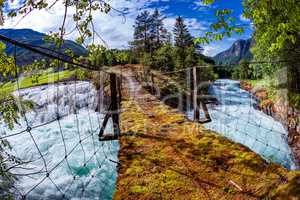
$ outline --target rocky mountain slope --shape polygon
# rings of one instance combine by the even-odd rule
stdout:
[[[35,31],[31,29],[0,29],[0,35],[2,35],[18,41],[24,43],[31,45],[32,47],[36,47],[37,46],[54,50],[56,49],[55,44],[50,42],[45,41],[45,38],[46,34]],[[35,60],[38,60],[46,58],[38,54],[22,48],[17,48],[17,64],[23,66],[31,63]],[[65,41],[60,50],[60,52],[64,52],[67,48],[73,50],[74,54],[77,55],[83,55],[87,52],[85,48],[70,40],[65,40]],[[12,55],[14,51],[14,47],[12,44],[6,43],[6,52],[8,55]]]
[[[251,60],[253,56],[251,52],[250,51],[251,46],[252,46],[254,42],[255,41],[250,38],[251,39],[243,40],[238,40],[234,42],[232,46],[228,49],[220,53],[213,57],[213,59],[216,63],[216,64],[220,65],[235,64],[239,63],[242,59]]]

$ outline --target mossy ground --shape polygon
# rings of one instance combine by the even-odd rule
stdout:
[[[138,98],[125,100],[122,102],[121,127],[123,135],[120,139],[120,150],[119,155],[120,167],[114,199],[239,199],[300,199],[300,172],[289,172],[281,166],[266,163],[262,158],[244,146],[230,141],[223,137],[207,130],[201,125],[188,121],[184,115],[165,105],[154,97],[140,88],[136,93]]]

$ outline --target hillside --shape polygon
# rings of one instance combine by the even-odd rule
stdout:
[[[232,46],[228,49],[220,53],[213,57],[213,59],[218,65],[235,64],[239,63],[242,59],[251,60],[253,56],[251,52],[250,51],[251,46],[252,46],[254,41],[252,39],[249,39],[245,40],[238,40],[234,42]]]
[[[55,45],[54,43],[50,43],[45,41],[44,38],[46,34],[35,31],[31,29],[0,29],[0,35],[2,35],[10,38],[17,41],[32,45],[34,48],[34,46],[38,46],[55,50]],[[39,60],[44,58],[44,57],[38,54],[32,52],[28,50],[17,48],[17,57],[18,55],[17,63],[22,66],[28,64],[32,63],[35,60]],[[82,55],[86,54],[86,49],[83,47],[70,40],[65,40],[64,44],[62,45],[62,49],[59,51],[63,52],[67,49],[72,49],[76,56],[77,55]],[[8,55],[12,55],[14,50],[14,46],[12,44],[6,43],[6,52]]]

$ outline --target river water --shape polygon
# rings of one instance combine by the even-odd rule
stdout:
[[[31,161],[16,168],[12,172],[19,174],[15,192],[18,196],[26,194],[28,199],[61,199],[65,197],[69,199],[111,199],[114,193],[117,174],[117,166],[119,146],[118,141],[99,142],[97,136],[99,128],[104,116],[96,112],[97,92],[89,82],[77,82],[77,83],[43,86],[21,90],[14,94],[25,99],[33,101],[35,105],[34,111],[26,113],[26,118],[21,119],[12,131],[4,124],[0,124],[0,135],[11,135],[31,127],[30,132],[25,132],[7,138],[13,148],[11,152],[23,161]],[[287,132],[280,123],[254,108],[257,102],[247,91],[240,89],[240,82],[229,80],[217,80],[209,89],[210,94],[218,98],[220,104],[208,106],[213,121],[205,124],[206,128],[213,130],[236,142],[244,144],[267,160],[281,164],[290,170],[296,168],[291,151],[287,143]],[[106,132],[112,132],[111,122],[109,122]],[[58,112],[61,117],[60,121],[56,120]],[[193,112],[188,112],[190,118]]]
[[[9,130],[5,124],[0,124],[0,134],[10,135],[25,130],[28,126],[33,128],[29,132],[25,132],[21,134],[7,138],[13,148],[11,152],[23,161],[31,161],[27,164],[20,165],[21,168],[15,168],[13,172],[19,174],[16,184],[17,189],[15,192],[18,196],[26,194],[27,198],[31,200],[40,199],[61,199],[64,197],[67,199],[111,199],[114,191],[117,174],[117,167],[119,144],[117,141],[98,142],[99,125],[102,121],[104,116],[95,111],[97,99],[97,92],[89,82],[78,82],[75,84],[42,86],[29,89],[21,90],[14,94],[20,96],[35,103],[35,110],[30,112],[26,113],[26,120],[24,118],[19,121],[20,124],[15,126],[14,130]],[[111,122],[109,122],[106,132],[112,132]],[[62,119],[57,122],[57,110]],[[25,177],[24,174],[30,174]]]
[[[209,89],[209,94],[216,97],[219,102],[217,105],[209,105],[208,109],[212,119],[212,122],[205,124],[205,127],[218,133],[236,142],[243,144],[262,156],[266,161],[278,163],[289,169],[295,169],[296,165],[294,161],[292,153],[287,141],[287,133],[282,124],[276,121],[271,117],[256,109],[257,101],[250,93],[240,88],[240,82],[226,79],[221,79],[214,82]],[[192,119],[193,117],[193,111],[188,112],[188,117]]]

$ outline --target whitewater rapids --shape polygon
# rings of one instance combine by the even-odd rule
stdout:
[[[205,124],[205,127],[218,133],[234,141],[245,145],[255,152],[259,154],[265,159],[270,162],[274,162],[280,164],[289,169],[295,169],[297,168],[290,148],[287,141],[287,133],[282,124],[271,117],[260,111],[254,108],[258,102],[250,93],[240,88],[240,83],[241,82],[227,79],[219,79],[212,84],[209,89],[209,94],[217,98],[220,104],[216,105],[209,105],[208,107],[212,122]],[[193,117],[193,111],[189,111],[188,116],[191,120]]]
[[[18,179],[15,183],[15,191],[17,199],[26,194],[26,198],[31,200],[40,199],[102,199],[112,199],[114,191],[117,174],[117,168],[119,144],[117,141],[98,142],[98,138],[99,126],[103,119],[104,115],[94,111],[98,103],[97,92],[89,82],[74,82],[67,84],[58,84],[41,86],[17,91],[13,94],[35,103],[34,110],[26,113],[26,117],[19,120],[19,124],[16,124],[13,130],[9,130],[6,124],[0,124],[0,135],[11,135],[24,130],[30,130],[17,135],[7,138],[12,147],[11,153],[23,161],[29,161],[29,163],[23,164],[13,169],[13,173],[17,174]],[[109,121],[108,126],[105,131],[108,133],[112,131],[111,121]]]

